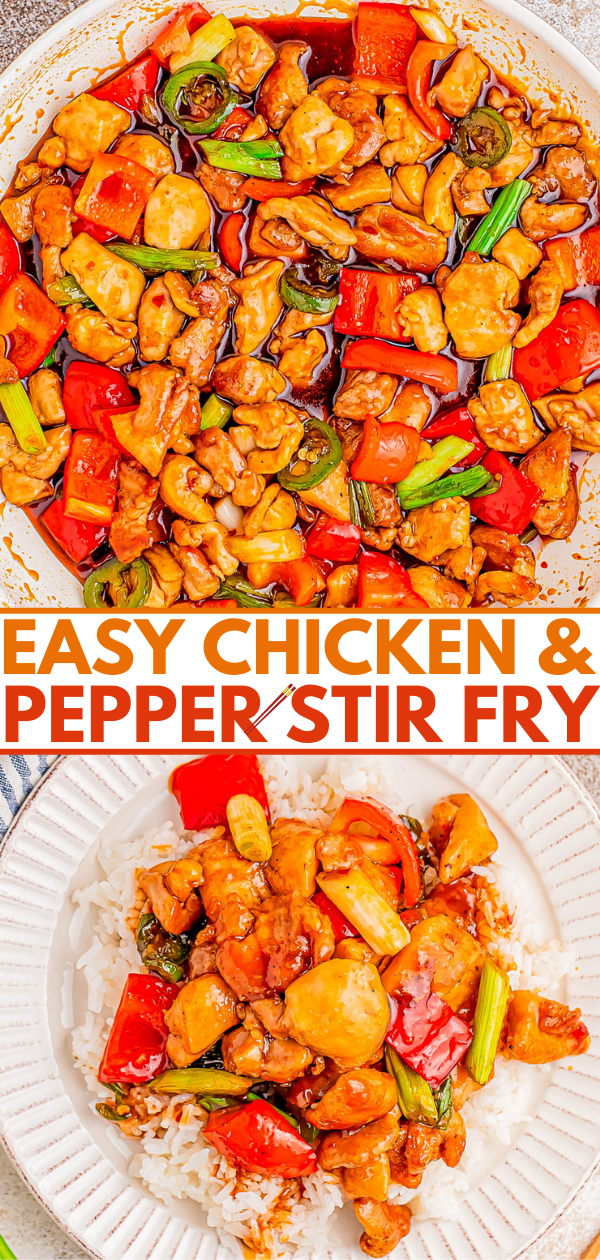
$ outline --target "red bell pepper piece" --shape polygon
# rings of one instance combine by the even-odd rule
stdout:
[[[359,81],[359,86],[381,94],[406,89],[409,59],[417,38],[417,25],[408,8],[400,4],[361,2],[358,7],[355,30],[355,53],[352,78]]]
[[[65,517],[64,500],[55,499],[43,514],[42,523],[69,558],[76,564],[82,563],[108,536],[109,527]]]
[[[112,229],[100,227],[99,225],[95,224],[81,216],[78,216],[73,219],[72,228],[73,236],[78,236],[82,231],[87,233],[100,243],[103,244],[115,238],[116,234]],[[87,176],[87,172],[79,177],[72,185],[71,190],[76,200],[86,181]]]
[[[498,491],[490,495],[472,498],[470,502],[471,512],[487,524],[514,534],[521,534],[530,522],[534,511],[542,499],[543,492],[523,473],[498,451],[490,450],[481,462],[481,466],[500,481]]]
[[[89,429],[93,430],[97,428],[94,412],[96,408],[130,408],[134,402],[134,396],[123,374],[116,370],[99,364],[75,360],[70,363],[65,374],[63,390],[63,403],[67,422],[72,429]]]
[[[427,102],[433,64],[437,61],[445,60],[449,53],[449,45],[427,40],[418,40],[408,62],[407,73],[407,89],[410,102],[415,112],[432,136],[446,142],[451,137],[451,123],[439,109]]]
[[[64,480],[64,503],[66,516],[99,524],[110,524],[115,505],[121,455],[114,445],[97,432],[80,429],[74,433],[65,465]]]
[[[328,517],[325,513],[321,513],[307,537],[307,552],[320,558],[336,562],[349,562],[355,558],[361,541],[361,532],[359,527],[349,522],[344,522]]]
[[[435,1089],[445,1080],[456,1065],[463,1057],[473,1038],[472,1030],[466,1022],[454,1013],[452,1009],[439,995],[432,993],[416,1001],[409,993],[389,996],[393,1013],[386,1040],[411,1067]]]
[[[311,1174],[317,1170],[317,1158],[314,1150],[280,1112],[265,1101],[256,1100],[240,1108],[216,1110],[210,1113],[203,1135],[218,1151],[250,1171],[267,1175],[274,1173],[283,1177],[294,1178]]]
[[[359,560],[358,595],[358,606],[368,608],[398,608],[427,609],[427,604],[412,588],[408,571],[399,562],[389,555],[371,551],[364,551]]]
[[[338,834],[346,832],[352,823],[363,822],[377,829],[379,835],[389,841],[397,852],[404,883],[404,898],[406,907],[413,907],[421,899],[422,889],[421,871],[417,847],[408,829],[398,816],[386,806],[373,798],[366,796],[345,797],[345,799],[327,829],[329,833]]]
[[[184,5],[175,15],[151,46],[149,51],[155,56],[163,67],[168,66],[170,56],[177,51],[185,51],[191,35],[208,21],[211,16],[201,3],[194,2]]]
[[[261,202],[276,196],[290,197],[308,195],[314,187],[315,179],[311,178],[295,183],[278,180],[271,180],[254,177],[248,177],[241,186],[241,191],[254,200]]]
[[[121,407],[92,407],[92,414],[95,427],[106,439],[114,445],[123,456],[131,459],[131,454],[117,439],[114,428],[114,416],[129,414],[136,410],[135,404]]]
[[[365,420],[363,441],[351,467],[351,475],[354,480],[383,484],[396,483],[404,479],[411,471],[416,463],[421,441],[420,435],[416,429],[398,422],[380,423],[375,417],[368,415]]]
[[[90,94],[98,99],[112,102],[116,105],[131,111],[140,109],[143,96],[153,94],[156,87],[161,66],[155,55],[150,51],[142,56],[139,60],[109,82],[94,90]]]
[[[242,212],[227,216],[219,233],[218,242],[219,250],[228,266],[239,273],[241,268],[244,249],[243,230],[248,221]]]
[[[563,237],[547,242],[544,248],[546,256],[558,269],[563,279],[566,292],[584,285],[592,284],[596,285],[600,283],[600,224],[571,237]]]
[[[600,311],[585,299],[577,299],[561,306],[555,318],[529,345],[514,350],[512,375],[522,386],[530,400],[534,400],[574,379],[587,375],[600,366]]]
[[[388,274],[356,268],[343,268],[340,275],[339,300],[334,317],[334,328],[337,332],[353,336],[378,337],[398,342],[410,343],[411,338],[403,335],[398,319],[398,309],[405,296],[419,288],[422,283],[418,276],[406,273]]]
[[[195,831],[214,826],[227,826],[226,805],[232,795],[245,794],[253,797],[262,805],[268,820],[270,814],[264,781],[257,757],[252,754],[210,754],[177,766],[170,778],[170,790],[179,803],[183,825],[186,829]]]
[[[391,345],[386,341],[366,339],[352,343],[346,350],[342,362],[344,368],[357,368],[396,375],[428,384],[438,392],[444,394],[456,392],[458,385],[458,374],[456,364],[446,356],[420,352]]]
[[[153,1079],[167,1067],[166,1043],[169,1031],[163,1015],[172,1005],[179,991],[178,986],[155,975],[130,974],[128,978],[118,1007],[98,1074],[98,1079],[104,1083],[121,1082],[139,1084]]]
[[[360,933],[322,891],[317,891],[311,899],[318,909],[329,918],[336,945],[342,940],[357,937]]]
[[[219,139],[238,140],[245,129],[254,117],[252,113],[240,106],[236,106],[220,126],[211,135],[210,139]]]
[[[478,435],[474,422],[466,406],[460,406],[438,417],[425,427],[421,435],[425,441],[430,442],[440,439],[446,436],[457,436],[473,444],[473,450],[456,464],[455,468],[465,468],[477,463],[489,448]]]
[[[62,334],[66,325],[64,316],[29,276],[24,272],[18,271],[8,281],[0,294],[0,335],[9,336],[11,345],[7,356],[17,369],[20,377],[25,377],[38,368],[54,344]]]
[[[85,219],[126,239],[131,239],[156,183],[156,175],[136,161],[113,154],[98,153],[94,160],[75,204],[75,212]]]
[[[299,559],[292,561],[276,563],[271,566],[271,573],[270,580],[279,583],[292,596],[297,607],[307,606],[313,598],[324,586],[320,573],[313,560],[308,554]]]
[[[238,610],[238,606],[235,600],[231,600],[227,599],[223,600],[207,599],[197,606],[203,610],[223,612],[234,612]],[[190,605],[190,607],[196,607],[196,605]]]
[[[21,255],[19,245],[6,223],[0,218],[0,291],[4,288],[11,277],[21,269]]]

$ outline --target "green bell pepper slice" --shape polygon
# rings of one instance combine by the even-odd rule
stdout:
[[[213,62],[198,61],[185,66],[168,80],[163,91],[162,102],[165,111],[171,120],[188,134],[197,135],[210,135],[219,127],[235,106],[239,95],[236,89],[228,83],[226,72],[221,66]],[[182,113],[181,108],[185,103],[188,113]]]
[[[149,566],[142,556],[129,563],[119,562],[116,557],[89,574],[84,584],[83,593],[84,605],[88,608],[106,609],[111,607],[132,609],[141,607],[147,602],[151,588],[151,576]]]
[[[295,454],[289,465],[277,474],[278,481],[283,488],[289,491],[304,491],[319,485],[338,465],[342,459],[342,447],[339,439],[332,426],[312,416],[304,422],[305,440],[301,447]],[[316,456],[307,460],[304,455]],[[298,472],[293,471],[299,465]]]

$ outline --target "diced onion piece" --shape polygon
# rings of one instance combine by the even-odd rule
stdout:
[[[223,15],[217,15],[211,19],[192,35],[190,42],[185,52],[175,53],[170,58],[169,67],[172,75],[188,64],[199,62],[211,62],[235,37],[235,30],[230,21]]]
[[[254,797],[244,794],[239,794],[230,798],[226,807],[227,820],[235,845],[242,857],[250,861],[264,862],[270,859],[272,852],[271,839],[264,809]]]
[[[236,505],[230,495],[227,496],[215,504],[215,515],[218,522],[226,527],[229,531],[233,531],[241,526],[244,516],[244,510],[238,505]]]
[[[256,448],[256,442],[253,431],[250,426],[233,424],[228,431],[228,436],[235,445],[242,455],[247,456],[252,450]]]
[[[281,563],[300,559],[304,552],[304,544],[302,536],[296,531],[289,529],[262,532],[253,539],[238,537],[229,540],[228,547],[231,554],[242,563],[270,562]]]
[[[437,14],[431,10],[413,7],[409,10],[417,24],[428,40],[438,43],[452,45],[457,43],[457,38],[455,34]]]
[[[345,916],[378,955],[396,955],[410,940],[410,935],[400,918],[360,870],[354,868],[350,870],[317,875],[317,881],[321,889],[331,901]]]

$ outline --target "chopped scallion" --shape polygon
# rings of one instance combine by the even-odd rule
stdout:
[[[47,290],[48,297],[55,305],[60,307],[78,303],[89,308],[95,305],[71,274],[66,275],[50,284]]]
[[[209,165],[226,170],[233,171],[247,175],[271,179],[282,179],[278,158],[282,156],[283,150],[277,141],[268,141],[262,140],[233,142],[224,140],[201,140],[200,146]]]
[[[201,430],[205,430],[213,427],[223,428],[231,418],[234,409],[234,405],[219,398],[217,394],[213,393],[202,406]]]
[[[402,503],[403,508],[408,511],[425,506],[440,499],[447,499],[455,497],[461,497],[467,499],[475,496],[479,497],[494,493],[498,490],[498,484],[492,475],[480,466],[475,466],[458,473],[442,478],[434,483],[414,491],[411,495],[405,496]]]
[[[223,15],[217,15],[208,21],[193,34],[187,49],[179,53],[175,53],[171,56],[169,65],[172,75],[190,63],[212,61],[235,37],[235,30],[230,21]]]
[[[446,472],[471,452],[474,448],[474,444],[458,437],[450,435],[441,439],[433,448],[433,455],[429,459],[419,461],[405,479],[396,485],[397,495],[401,506],[406,507],[406,500],[416,492],[436,481]]]
[[[506,1011],[510,989],[508,975],[488,956],[484,961],[473,1024],[473,1039],[464,1060],[464,1065],[472,1078],[480,1085],[486,1085],[493,1068]]]
[[[47,446],[47,441],[42,428],[33,408],[26,390],[21,381],[0,384],[0,404],[12,429],[16,439],[23,451],[30,455],[40,454]]]
[[[399,1107],[406,1120],[434,1127],[438,1124],[438,1109],[431,1089],[428,1083],[402,1060],[394,1048],[386,1043],[385,1048],[385,1062],[388,1071],[395,1081]]]
[[[503,234],[510,227],[518,213],[521,206],[528,196],[532,195],[532,185],[526,180],[517,179],[501,190],[494,202],[490,211],[482,220],[474,235],[468,242],[468,250],[472,252],[487,255]]]
[[[507,345],[496,351],[486,360],[484,371],[484,379],[485,383],[506,380],[510,376],[512,361],[512,343],[509,342]]]
[[[161,274],[168,271],[191,272],[200,269],[213,269],[219,265],[219,256],[211,251],[193,250],[163,249],[148,246],[119,243],[105,246],[109,251],[135,265],[149,274]]]

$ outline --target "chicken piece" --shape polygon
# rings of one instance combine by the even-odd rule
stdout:
[[[41,178],[42,169],[37,161],[28,162],[27,160],[17,162],[17,169],[18,173],[14,179],[14,188],[19,191],[25,190],[37,184]]]
[[[355,244],[357,237],[347,221],[334,214],[329,205],[322,197],[311,194],[292,198],[274,197],[260,204],[257,213],[257,219],[267,222],[272,219],[284,219],[299,235],[313,246],[325,250],[332,258],[343,261],[348,257],[349,248]]]
[[[280,341],[284,342],[299,333],[303,333],[312,329],[329,325],[333,320],[333,312],[326,313],[306,312],[301,312],[294,309],[289,309],[277,329],[277,336]],[[280,352],[279,342],[271,342],[271,351],[276,354]]]
[[[347,182],[323,188],[323,193],[335,208],[344,213],[353,213],[366,206],[389,201],[392,189],[390,178],[384,168],[374,163],[370,163],[355,170]]]
[[[355,83],[334,77],[330,77],[321,82],[315,89],[315,96],[320,97],[336,115],[350,123],[354,132],[354,142],[344,157],[339,169],[341,173],[351,167],[361,167],[375,156],[385,141],[386,137],[383,125],[378,115],[378,97]]]
[[[358,600],[358,565],[339,565],[326,578],[327,593],[324,603],[324,607],[352,607],[356,605]]]
[[[354,421],[346,417],[334,416],[331,423],[341,442],[343,459],[349,466],[356,456],[364,439],[364,426],[363,422]],[[402,519],[402,513],[399,518]]]
[[[485,383],[480,386],[478,396],[470,399],[467,405],[480,438],[491,448],[499,451],[521,454],[529,451],[541,441],[543,433],[536,423],[532,409],[522,388],[517,382],[509,379]]]
[[[284,391],[286,383],[284,378],[273,365],[250,355],[237,355],[222,359],[213,370],[211,383],[216,392],[238,404],[254,405],[273,402],[276,397]]]
[[[503,1036],[507,1057],[531,1064],[541,1064],[553,1062],[566,1056],[584,1054],[590,1046],[590,1038],[579,1009],[571,1010],[567,1006],[525,990],[516,990],[511,994]]]
[[[544,260],[529,284],[528,295],[530,310],[524,322],[514,338],[514,346],[519,348],[529,344],[551,323],[558,311],[564,290],[564,282],[558,269],[552,262]]]
[[[78,172],[84,172],[90,167],[97,154],[106,152],[121,134],[129,130],[131,123],[131,114],[109,101],[101,100],[87,93],[83,93],[61,109],[54,120],[53,127],[54,133],[64,140],[66,147],[65,165]]]
[[[144,242],[151,246],[164,249],[192,249],[211,223],[211,211],[210,204],[202,187],[195,179],[170,172],[158,182],[146,204],[144,216]]]
[[[170,1033],[167,1042],[167,1053],[175,1067],[184,1067],[192,1063],[214,1044],[226,1031],[238,1022],[235,996],[221,977],[211,974],[207,974],[192,980],[181,988],[173,1004],[165,1014],[165,1020]]]
[[[474,582],[479,573],[486,558],[486,553],[484,547],[474,547],[471,537],[466,542],[454,550],[450,549],[444,552],[439,558],[439,562],[444,564],[444,575],[449,578],[454,578],[461,582],[466,582],[467,590],[472,594],[474,590]]]
[[[281,489],[275,481],[265,489],[258,503],[246,513],[243,523],[243,531],[246,538],[254,538],[261,532],[269,532],[274,530],[291,529],[295,523],[297,514],[294,500],[292,495]]]
[[[193,393],[193,386],[173,368],[157,364],[139,370],[135,377],[135,384],[140,394],[139,406],[128,411],[115,414],[113,423],[118,441],[131,453],[154,478],[160,474],[166,452],[185,424],[189,410],[198,407],[197,393]]]
[[[207,194],[214,199],[219,209],[224,212],[233,212],[241,210],[248,200],[247,195],[242,189],[246,176],[237,172],[221,170],[206,163],[202,163],[198,171],[198,178],[202,187]]]
[[[534,194],[524,202],[520,211],[520,222],[523,232],[534,242],[545,241],[558,234],[575,231],[589,218],[589,208],[576,202],[555,202],[550,204],[539,201]]]
[[[425,186],[423,198],[423,215],[426,223],[440,231],[445,237],[449,237],[454,230],[456,217],[452,191],[453,183],[465,170],[464,164],[457,154],[447,153],[432,171]]]
[[[56,372],[42,368],[30,376],[28,382],[28,391],[31,404],[38,419],[43,426],[54,425],[59,425],[65,421],[62,384],[60,378]]]
[[[278,818],[271,829],[271,838],[273,850],[264,872],[274,893],[279,894],[291,893],[296,889],[303,898],[310,898],[316,890],[316,877],[318,866],[315,850],[316,843],[322,834],[320,828],[297,819]]]
[[[215,922],[228,902],[233,901],[251,911],[258,909],[262,901],[271,895],[262,864],[248,861],[240,856],[231,839],[209,839],[197,846],[194,852],[200,857],[203,871],[202,899],[209,920]]]
[[[22,506],[27,503],[48,497],[52,492],[52,488],[46,479],[52,476],[64,461],[69,449],[72,433],[70,427],[66,425],[48,430],[46,434],[47,444],[44,450],[36,455],[29,454],[20,447],[9,425],[0,424],[0,459],[2,490],[9,502]]]
[[[269,897],[254,912],[254,924],[251,931],[241,940],[231,936],[221,942],[217,957],[219,971],[237,995],[239,1001],[247,1001],[285,991],[291,983],[310,968],[326,961],[333,953],[335,941],[329,918],[310,901],[303,899],[295,889],[290,893]],[[217,921],[217,942],[221,938]]]
[[[391,1182],[389,1157],[384,1153],[366,1167],[341,1169],[340,1175],[343,1188],[346,1195],[352,1199],[366,1196],[380,1203],[387,1201]]]
[[[254,473],[267,475],[277,473],[289,464],[292,456],[300,447],[305,437],[304,422],[305,415],[287,402],[280,401],[253,405],[237,406],[233,414],[235,421],[252,429],[258,449],[252,450],[248,456],[248,468]]]
[[[118,490],[117,509],[111,520],[109,542],[119,561],[129,563],[141,555],[143,551],[152,545],[152,537],[147,524],[148,514],[158,494],[159,482],[148,476],[134,461],[125,459],[120,463]]]
[[[393,94],[385,97],[383,125],[388,142],[379,152],[379,157],[382,164],[388,168],[395,165],[408,166],[425,162],[443,147],[443,142],[430,135],[417,115],[410,106],[405,95]]]
[[[258,502],[264,489],[264,479],[249,469],[247,461],[231,440],[228,434],[217,428],[212,428],[203,432],[196,443],[195,451],[197,462],[209,471],[217,484],[227,494],[231,494],[234,503],[242,507],[252,507]]]
[[[439,353],[448,343],[448,331],[444,322],[441,299],[435,286],[422,286],[417,290],[408,294],[402,301],[398,313],[404,336],[413,338],[417,351],[424,352]]]
[[[414,989],[416,974],[420,997],[429,982],[432,991],[443,998],[455,1012],[470,1003],[477,993],[485,953],[476,939],[446,915],[440,914],[417,923],[411,930],[411,941],[396,956],[383,972],[382,980],[385,991],[392,995],[405,989],[410,992]]]
[[[574,120],[552,118],[550,110],[537,109],[533,111],[531,118],[531,143],[541,147],[562,145],[573,146],[578,144],[582,135],[581,124]]]
[[[112,367],[117,368],[132,362],[135,358],[135,351],[132,342],[138,330],[135,323],[117,323],[106,318],[98,311],[87,309],[75,303],[65,307],[66,335],[71,345],[76,352]]]
[[[248,250],[251,255],[268,258],[287,258],[298,261],[308,258],[308,247],[299,234],[282,218],[275,218],[265,221],[256,214],[251,221],[251,228],[248,243]]]
[[[432,404],[424,386],[416,382],[405,381],[401,383],[392,405],[388,411],[383,414],[382,418],[384,422],[395,422],[404,424],[421,432],[431,415]]]
[[[437,569],[427,566],[415,566],[410,568],[410,579],[413,590],[423,599],[430,608],[466,608],[471,604],[472,595],[461,583],[451,576],[440,573]]]
[[[144,273],[132,263],[113,254],[86,232],[81,232],[72,241],[60,258],[66,271],[73,275],[87,295],[109,321],[134,321],[146,283]]]
[[[474,865],[480,865],[495,853],[498,847],[496,838],[488,827],[484,814],[473,798],[465,794],[450,795],[448,800],[456,809],[448,829],[446,801],[438,802],[432,813],[433,821],[430,831],[430,839],[440,857],[439,877],[443,884],[448,884],[459,878]],[[444,821],[437,823],[441,817]]]
[[[207,384],[215,361],[217,349],[226,330],[231,306],[233,302],[228,286],[227,273],[221,276],[213,273],[212,279],[198,282],[192,291],[192,299],[199,306],[200,316],[189,324],[181,335],[171,343],[170,359],[173,366],[183,368],[187,377],[200,387]]]
[[[466,1132],[464,1122],[459,1112],[455,1110],[447,1128],[437,1128],[414,1122],[411,1122],[401,1130],[400,1140],[389,1153],[392,1181],[403,1185],[411,1189],[417,1188],[421,1183],[424,1171],[428,1164],[441,1158],[448,1167],[456,1167],[462,1157],[466,1144]]]
[[[163,862],[149,869],[136,872],[138,884],[150,901],[152,912],[167,932],[178,934],[188,931],[202,914],[202,903],[194,887],[188,883],[180,898],[167,884],[167,878],[175,864],[171,862]],[[198,880],[201,874],[199,870]]]
[[[491,178],[488,171],[478,167],[469,168],[465,167],[452,182],[452,195],[457,212],[463,217],[487,215],[490,207],[484,194],[486,189],[491,187]]]
[[[202,523],[214,520],[214,508],[205,502],[205,496],[213,487],[212,477],[191,458],[184,455],[176,454],[166,459],[159,475],[161,498],[172,511],[185,519]]]
[[[392,203],[396,208],[413,215],[423,218],[423,199],[429,176],[426,166],[418,163],[412,165],[396,167],[392,177],[392,192],[391,197]]]
[[[315,373],[327,352],[327,344],[322,334],[314,329],[304,337],[288,340],[285,344],[279,366],[282,375],[297,389],[309,388],[313,381]]]
[[[574,394],[557,392],[548,395],[534,402],[534,406],[549,428],[554,431],[560,428],[570,433],[573,449],[594,452],[600,450],[600,382],[595,382]]]
[[[495,601],[509,607],[518,607],[525,602],[530,602],[538,597],[542,587],[530,578],[517,572],[501,571],[487,571],[480,574],[476,580],[474,598],[474,606],[479,606],[490,601]]]
[[[297,1079],[304,1074],[314,1058],[312,1052],[291,1038],[273,1038],[262,1026],[253,1011],[247,1008],[242,1026],[226,1034],[221,1043],[225,1070],[254,1078],[285,1084]]]
[[[513,271],[519,280],[523,280],[533,271],[537,268],[543,257],[542,250],[518,229],[513,227],[507,230],[492,249],[492,257]]]
[[[183,570],[169,551],[168,547],[157,543],[142,553],[150,568],[151,574],[151,591],[145,606],[148,610],[168,608],[178,600],[181,592],[183,580]]]
[[[440,499],[429,505],[409,512],[398,532],[398,545],[413,556],[427,564],[433,561],[446,550],[460,547],[469,538],[470,524],[470,510],[468,501],[458,497],[447,499]]]
[[[300,58],[309,51],[308,45],[299,40],[288,40],[280,45],[276,63],[262,84],[258,99],[258,108],[272,130],[279,131],[288,120],[293,112],[303,101],[308,93],[307,80],[299,65]]]
[[[119,156],[136,162],[152,172],[159,180],[166,175],[174,172],[175,164],[173,155],[169,147],[157,137],[149,134],[133,132],[122,136],[116,145],[114,151]]]
[[[215,520],[204,522],[190,522],[182,520],[175,520],[172,525],[173,539],[178,546],[200,548],[214,571],[218,570],[222,577],[231,576],[238,568],[238,562],[228,549],[227,544],[229,533],[226,527]]]
[[[356,937],[342,939],[336,946],[333,956],[335,959],[339,959],[365,962],[373,962],[377,967],[381,960],[381,956],[376,953],[362,938]]]
[[[445,321],[456,348],[456,352],[460,358],[474,359],[488,356],[511,341],[521,322],[520,316],[511,309],[517,305],[519,298],[519,281],[510,269],[495,261],[483,262],[478,255],[470,254],[443,280],[442,299],[445,309]]]
[[[398,1139],[399,1133],[398,1120],[390,1114],[385,1114],[355,1131],[344,1129],[338,1132],[329,1132],[321,1141],[318,1151],[319,1166],[325,1171],[331,1171],[344,1167],[364,1167],[390,1149]],[[356,1125],[352,1121],[352,1130],[356,1129]]]
[[[375,528],[386,528],[395,527],[401,524],[403,517],[396,495],[392,487],[373,483],[370,486],[370,494],[373,511],[373,524]]]
[[[411,1218],[410,1207],[390,1202],[381,1203],[369,1197],[362,1197],[354,1200],[354,1208],[358,1221],[364,1228],[360,1241],[361,1250],[370,1257],[383,1257],[394,1251],[401,1241],[410,1232]]]
[[[72,239],[72,224],[75,217],[73,212],[74,198],[71,189],[64,185],[48,184],[40,189],[33,203],[33,216],[34,230],[38,236],[42,247],[51,246],[65,248]]]
[[[208,562],[199,548],[191,546],[181,546],[171,541],[169,549],[183,571],[183,589],[191,601],[197,602],[215,595],[220,586],[220,579],[212,570]]]
[[[444,113],[455,118],[464,118],[477,103],[483,84],[489,77],[489,68],[475,52],[471,44],[467,45],[458,51],[439,83],[434,86],[429,98],[433,104],[434,100]]]
[[[213,924],[208,924],[196,934],[193,946],[189,955],[187,969],[189,981],[208,974],[218,974],[216,959],[217,946],[215,942],[215,928]]]
[[[297,492],[299,499],[304,503],[315,507],[337,520],[350,521],[350,513],[348,483],[348,467],[343,459],[332,472],[318,485],[311,489]]]
[[[579,499],[575,472],[570,471],[566,493],[561,499],[542,501],[535,510],[532,516],[532,523],[537,529],[541,536],[559,540],[569,538],[577,524],[579,509]]]
[[[140,357],[149,362],[163,361],[167,357],[172,340],[178,336],[185,321],[185,315],[179,311],[173,301],[163,276],[155,278],[144,292],[141,299],[138,315],[138,322]]]
[[[279,281],[285,265],[280,260],[249,262],[244,268],[242,278],[233,282],[232,287],[240,299],[234,317],[236,332],[236,350],[239,355],[248,355],[253,353],[273,328],[283,309],[283,303],[279,294]]]
[[[215,57],[215,61],[225,69],[229,82],[246,94],[253,93],[265,73],[274,65],[276,54],[270,42],[261,34],[248,25],[242,25],[236,29],[234,39]]]
[[[51,483],[45,480],[31,476],[16,469],[15,465],[10,461],[4,464],[0,470],[0,488],[5,498],[11,503],[17,506],[22,506],[48,498],[54,493]]]
[[[379,416],[391,406],[398,384],[397,377],[381,373],[359,369],[348,372],[343,385],[336,398],[333,409],[335,415],[362,422],[368,415]]]
[[[498,602],[511,606],[518,606],[521,602],[534,600],[542,588],[534,581],[535,573],[535,558],[530,548],[520,542],[517,536],[495,528],[477,524],[472,532],[473,543],[485,548],[489,561],[499,571],[488,571],[480,574],[477,579],[475,589],[476,603],[480,603],[491,594]]]
[[[376,968],[372,964],[336,959],[330,959],[309,970],[292,982],[285,993],[285,1004],[279,1009],[278,1024],[281,1032],[290,1035],[316,1053],[332,1059],[338,1067],[350,1069],[363,1066],[380,1050],[389,1022],[389,1009],[386,995]]]
[[[319,1101],[311,1106],[305,1113],[306,1120],[317,1128],[325,1130],[351,1128],[366,1125],[385,1116],[397,1106],[397,1093],[395,1083],[387,1073],[368,1068],[343,1073]]]
[[[415,216],[403,212],[392,206],[370,206],[360,212],[355,223],[355,245],[358,252],[368,258],[396,261],[404,268],[429,274],[443,262],[447,251],[447,243],[444,235]]]
[[[533,138],[529,127],[521,122],[514,122],[508,118],[504,118],[511,133],[511,147],[508,153],[499,163],[487,170],[491,180],[490,187],[494,188],[506,186],[523,173],[539,155],[539,149],[533,147]]]
[[[280,139],[285,155],[282,161],[282,175],[285,180],[295,182],[324,173],[337,166],[354,144],[354,130],[350,123],[343,118],[337,116],[321,98],[314,93],[306,96],[298,107],[291,114],[280,133]]]
[[[164,275],[165,286],[170,297],[177,310],[181,313],[196,318],[200,313],[200,307],[193,297],[194,290],[191,282],[181,272],[166,271]]]
[[[596,193],[597,181],[587,164],[583,153],[574,148],[558,145],[549,149],[540,172],[544,186],[542,191],[554,191],[558,189],[561,197],[573,202],[586,203]],[[529,179],[536,188],[537,170]]]
[[[559,429],[545,438],[520,464],[520,470],[541,489],[544,501],[561,499],[566,495],[570,477],[571,438],[567,430]]]

